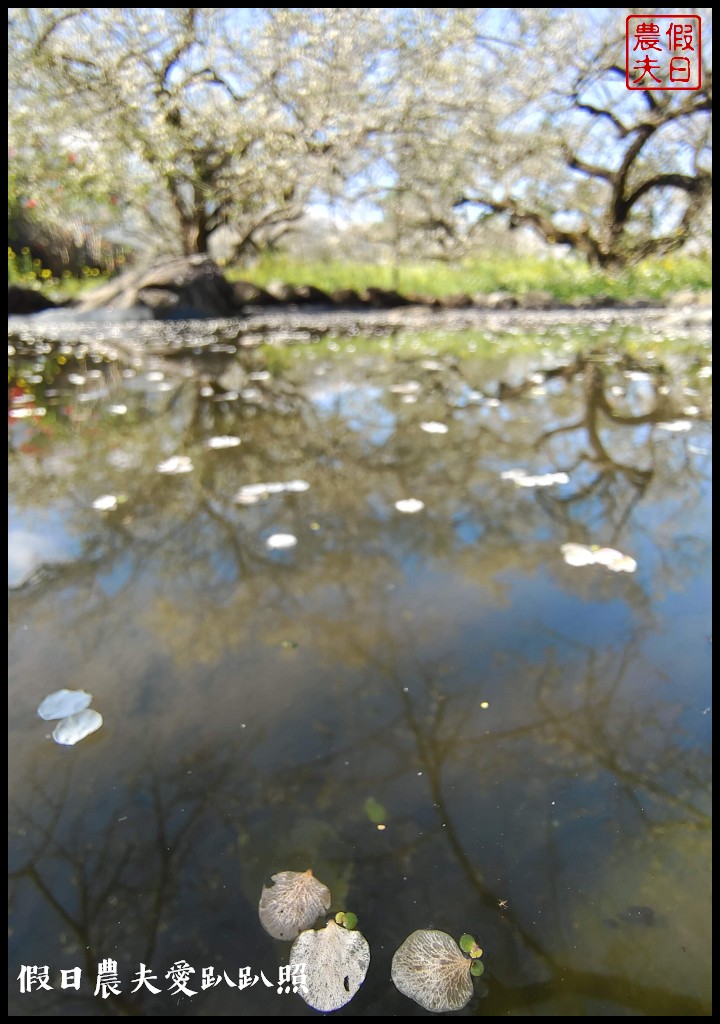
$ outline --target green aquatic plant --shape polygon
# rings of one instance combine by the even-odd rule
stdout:
[[[340,911],[335,916],[335,920],[337,924],[342,926],[349,930],[353,930],[357,927],[358,919],[357,915],[351,912],[346,912]]]

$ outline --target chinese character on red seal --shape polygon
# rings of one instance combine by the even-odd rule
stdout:
[[[655,90],[699,90],[702,84],[701,53],[701,19],[700,15],[680,14],[653,14],[630,15],[626,19],[626,86],[630,91]]]

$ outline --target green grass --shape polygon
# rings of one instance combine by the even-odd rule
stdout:
[[[330,291],[342,288],[353,288],[359,291],[367,287],[397,288],[403,293],[420,292],[440,297],[465,292],[470,294],[506,291],[517,294],[538,290],[550,292],[559,300],[604,294],[619,299],[641,296],[659,299],[673,292],[688,289],[698,291],[711,288],[711,258],[675,255],[641,264],[616,274],[593,269],[576,257],[497,257],[492,260],[467,260],[455,265],[432,262],[407,263],[397,268],[390,265],[343,262],[297,262],[280,256],[264,257],[251,268],[230,267],[224,270],[230,280],[248,280],[262,287],[275,280],[293,285],[308,284]]]
[[[301,262],[280,256],[264,256],[252,267],[224,267],[224,273],[229,280],[247,280],[264,287],[273,280],[294,285],[313,285],[329,292],[342,288],[353,288],[360,291],[368,287],[397,288],[403,293],[423,293],[441,297],[461,293],[473,294],[506,291],[516,295],[539,290],[548,292],[561,301],[586,296],[607,295],[617,299],[640,297],[659,299],[680,290],[701,291],[711,289],[711,258],[674,255],[645,262],[635,267],[613,273],[593,269],[576,256],[512,257],[499,255],[491,260],[466,260],[453,265],[429,261],[403,264],[399,266],[338,261]],[[18,255],[9,250],[9,282],[36,288],[51,297],[73,297],[104,282],[105,278],[89,268],[82,281],[67,276],[57,281],[35,261],[28,259],[25,249]]]

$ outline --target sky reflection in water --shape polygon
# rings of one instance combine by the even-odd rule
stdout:
[[[556,338],[409,337],[346,341],[205,356],[200,364],[158,360],[142,368],[21,347],[11,361],[11,408],[45,409],[9,419],[11,1015],[315,1015],[302,1000],[267,987],[202,986],[202,967],[236,980],[247,964],[274,983],[290,947],[270,939],[256,917],[262,882],[278,871],[312,869],[333,891],[332,910],[355,910],[373,955],[366,981],[344,1015],[424,1015],[389,982],[393,951],[418,927],[474,934],[485,951],[486,972],[463,1015],[708,1015],[710,992],[709,707],[710,445],[708,351],[701,343],[626,345],[612,336],[584,338],[568,332]],[[103,713],[104,727],[73,748],[58,748],[35,710],[45,695],[63,687],[87,690]],[[560,546],[569,543],[615,548],[638,562],[635,573],[566,564]],[[97,963],[117,959],[122,991],[105,1001],[93,995]],[[18,993],[21,964],[49,965],[53,992]],[[168,994],[167,970],[184,958],[194,969],[191,998]],[[307,481],[307,490],[270,489],[250,504],[235,499],[247,485]],[[520,486],[503,474],[515,468],[531,476],[566,473],[549,486]],[[153,968],[161,994],[130,990],[140,963]],[[81,991],[60,990],[59,970],[82,967]],[[177,456],[191,459],[192,469],[173,476],[157,468]],[[379,803],[387,814],[381,830],[366,811]],[[425,505],[408,516],[395,505],[411,498]],[[92,507],[101,496],[116,496],[118,507]],[[217,437],[240,437],[240,445],[213,447]],[[423,431],[422,423],[442,423],[447,433]],[[297,538],[292,547],[273,544],[277,535]]]

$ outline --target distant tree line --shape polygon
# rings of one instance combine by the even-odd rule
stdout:
[[[222,228],[236,258],[277,245],[314,204],[339,204],[375,220],[398,254],[454,258],[476,250],[489,219],[531,228],[547,243],[570,246],[595,266],[623,265],[674,250],[709,230],[712,71],[706,55],[700,90],[631,92],[625,86],[625,18],[630,9],[180,9],[9,9],[9,221],[15,225],[42,224],[59,237],[88,224],[105,239],[161,252],[203,253]],[[696,9],[702,18],[703,55],[711,54],[711,9]]]

